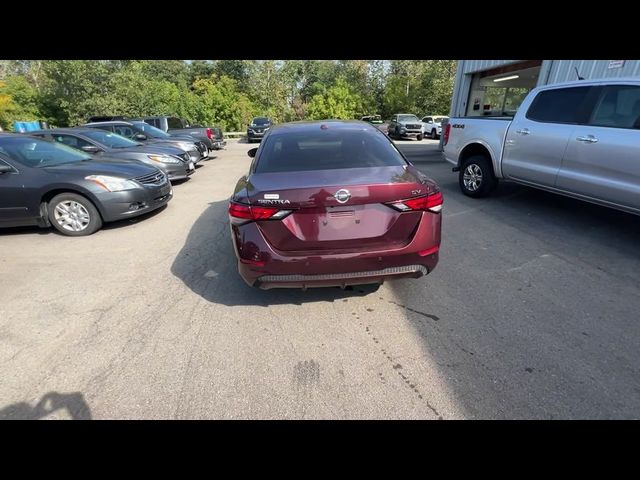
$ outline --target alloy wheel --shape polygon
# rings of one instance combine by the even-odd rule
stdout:
[[[73,232],[79,232],[85,230],[88,226],[91,220],[89,212],[81,203],[71,200],[66,200],[56,204],[54,211],[54,217],[57,223],[65,230]]]
[[[475,164],[469,164],[465,169],[463,176],[463,182],[466,189],[472,192],[474,192],[478,190],[482,184],[483,176],[482,170],[480,166],[474,163]]]

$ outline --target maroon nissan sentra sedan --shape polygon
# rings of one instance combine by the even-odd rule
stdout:
[[[240,274],[247,284],[265,289],[276,288],[301,288],[379,283],[392,278],[419,277],[429,273],[436,267],[441,237],[442,195],[437,185],[408,162],[384,133],[364,121],[326,121],[278,124],[267,132],[259,148],[248,151],[253,160],[248,174],[238,181],[229,206],[231,232]]]

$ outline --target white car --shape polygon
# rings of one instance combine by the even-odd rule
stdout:
[[[432,139],[436,139],[439,138],[442,132],[442,120],[450,118],[446,116],[427,116],[422,118],[424,138],[429,137]]]

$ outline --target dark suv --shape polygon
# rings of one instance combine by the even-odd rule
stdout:
[[[249,143],[252,143],[254,141],[261,141],[265,134],[269,129],[272,125],[271,119],[267,117],[255,117],[249,125],[247,129],[247,138]]]

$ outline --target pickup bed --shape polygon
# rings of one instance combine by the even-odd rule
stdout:
[[[491,194],[501,178],[507,180],[640,215],[640,164],[637,160],[640,141],[640,81],[636,79],[610,79],[594,81],[580,81],[535,88],[527,95],[514,117],[451,117],[445,129],[443,139],[445,159],[454,165],[453,171],[459,172],[459,184],[463,193],[471,197],[481,197]]]

